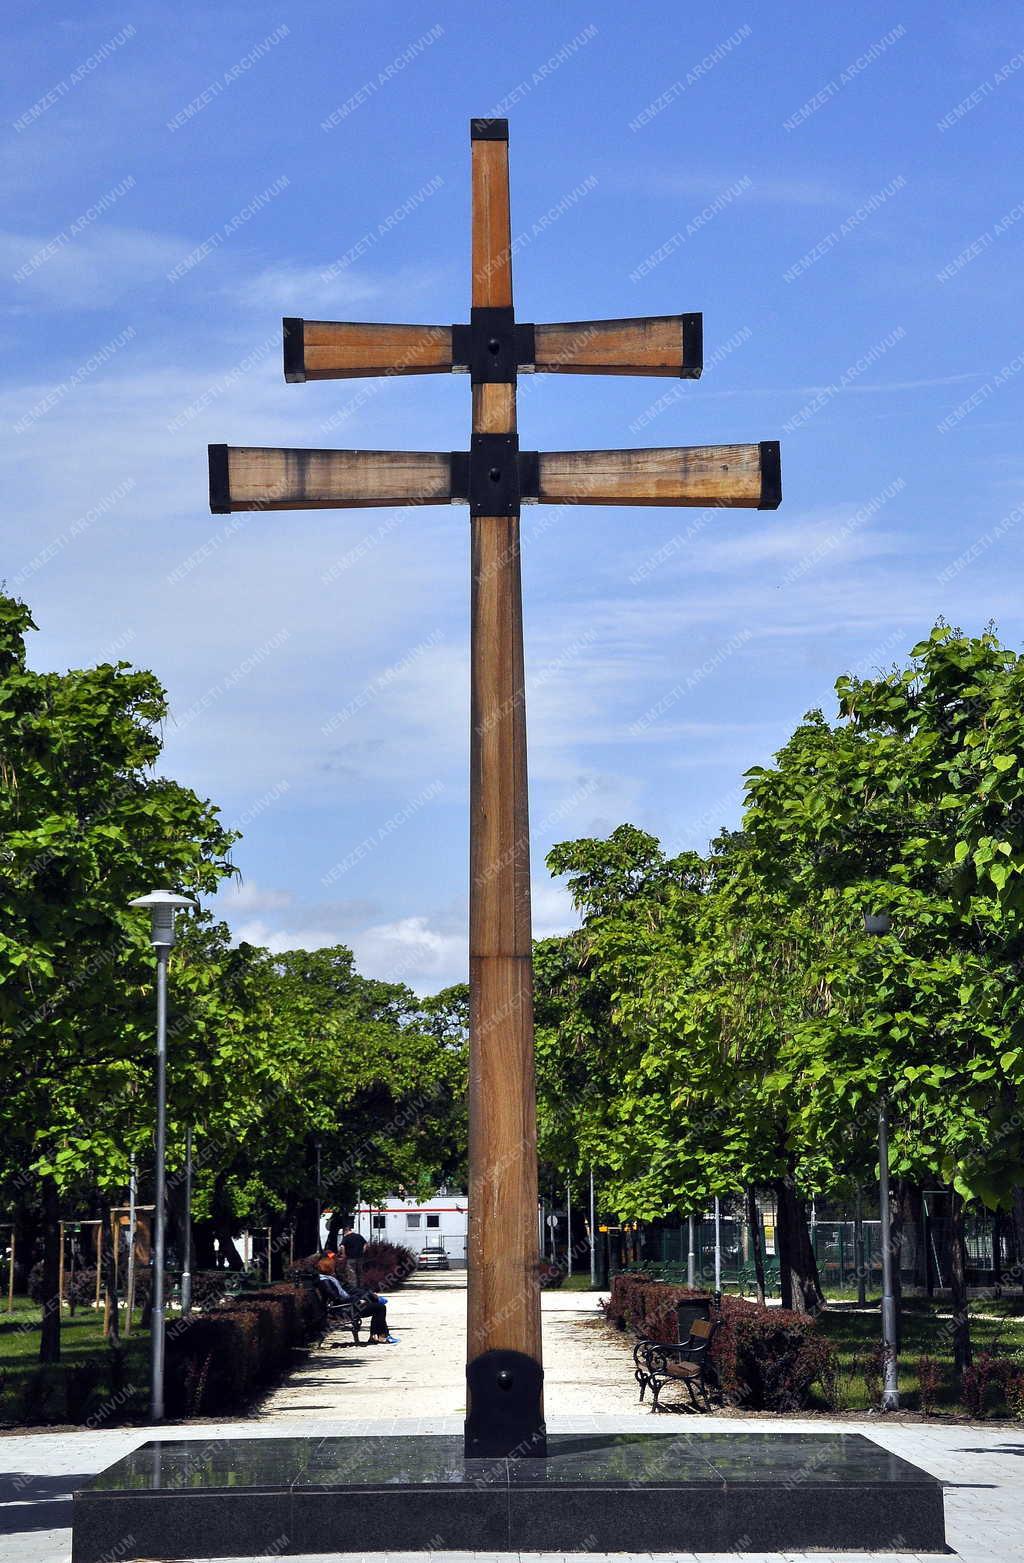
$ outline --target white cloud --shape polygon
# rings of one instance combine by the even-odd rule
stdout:
[[[533,932],[536,940],[563,934],[579,926],[579,917],[572,903],[571,897],[565,886],[548,880],[534,881],[531,886]]]
[[[232,301],[248,310],[297,315],[304,319],[336,318],[339,313],[370,300],[386,300],[382,318],[392,318],[417,298],[432,289],[438,280],[436,272],[430,269],[406,267],[390,272],[342,267],[329,261],[321,265],[299,266],[278,263],[230,286]]]
[[[467,939],[464,931],[445,931],[433,925],[425,915],[411,915],[394,921],[372,925],[354,934],[351,940],[358,968],[363,974],[390,981],[401,981],[418,990],[428,991],[466,980],[468,968]]]
[[[217,909],[227,918],[242,913],[251,914],[276,910],[292,905],[294,898],[293,892],[264,887],[251,880],[234,879],[219,892]]]
[[[355,272],[345,271],[332,278],[327,267],[299,267],[280,265],[264,270],[231,290],[233,297],[246,308],[285,314],[297,314],[303,318],[316,318],[315,311],[343,308],[379,296],[385,291],[381,282],[373,282]]]
[[[189,240],[142,229],[106,226],[101,215],[95,227],[61,241],[61,233],[0,233],[0,270],[16,279],[8,294],[16,311],[19,306],[64,311],[107,309],[115,305],[124,308],[129,297],[151,284],[166,284],[166,273],[186,256],[192,246]],[[28,265],[33,267],[21,281],[16,276]],[[79,214],[72,214],[68,223],[73,223]]]

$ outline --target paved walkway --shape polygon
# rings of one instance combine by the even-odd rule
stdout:
[[[451,1271],[415,1277],[389,1299],[389,1320],[398,1345],[353,1347],[349,1335],[336,1330],[283,1385],[266,1397],[261,1415],[276,1419],[418,1417],[461,1416],[465,1408],[466,1272]],[[630,1361],[618,1342],[610,1342],[593,1293],[550,1291],[542,1294],[546,1402],[563,1414],[634,1413],[636,1394]]]
[[[227,1423],[204,1422],[164,1428],[163,1436],[212,1444],[228,1438],[255,1438],[314,1432],[322,1436],[462,1432],[464,1290],[461,1276],[422,1277],[396,1295],[389,1310],[399,1345],[364,1349],[324,1347],[247,1420]],[[862,1428],[879,1443],[944,1481],[948,1540],[964,1563],[1024,1563],[1024,1432],[984,1424],[949,1426],[881,1421]],[[148,1438],[146,1429],[19,1434],[0,1437],[0,1563],[66,1563],[70,1556],[71,1491]],[[672,1436],[681,1426],[676,1418],[656,1418],[637,1411],[627,1344],[595,1327],[592,1295],[550,1293],[543,1296],[548,1426],[553,1433],[639,1431]],[[850,1424],[821,1420],[714,1418],[714,1430],[812,1432],[850,1430]],[[366,1552],[360,1563],[423,1563],[424,1555]],[[430,1554],[431,1563],[493,1563],[488,1554]],[[724,1557],[674,1554],[675,1563],[725,1563]],[[744,1554],[745,1563],[784,1563],[782,1555]],[[785,1563],[826,1563],[827,1553],[805,1557],[787,1553]],[[913,1559],[914,1554],[871,1554],[870,1563]],[[868,1555],[836,1554],[848,1563],[869,1563]],[[553,1559],[523,1554],[532,1563],[554,1563]],[[322,1557],[292,1563],[324,1563]],[[612,1563],[592,1554],[592,1563]]]

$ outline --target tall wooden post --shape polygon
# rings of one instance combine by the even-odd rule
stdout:
[[[544,1454],[532,992],[532,953],[523,636],[518,495],[509,514],[476,514],[471,492],[472,607],[471,611],[470,1017],[467,1455]],[[511,333],[512,297],[507,121],[472,122],[472,301],[474,325],[495,322],[495,357]],[[511,459],[516,460],[516,369],[513,353],[504,379],[483,380],[473,371],[473,462],[485,483],[500,469],[476,459],[480,436],[508,436]]]

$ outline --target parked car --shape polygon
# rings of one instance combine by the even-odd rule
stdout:
[[[443,1247],[425,1247],[420,1252],[418,1259],[418,1270],[450,1270],[449,1256]]]

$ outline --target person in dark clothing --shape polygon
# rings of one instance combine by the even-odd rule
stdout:
[[[363,1255],[368,1241],[358,1232],[351,1228],[343,1234],[342,1245],[346,1259],[351,1266],[358,1282],[362,1283]]]
[[[328,1261],[324,1261],[319,1280],[320,1287],[332,1301],[347,1301],[355,1304],[360,1317],[370,1316],[370,1344],[388,1343],[390,1333],[386,1313],[386,1304],[382,1298],[359,1285],[351,1265],[340,1261],[330,1261],[333,1271],[327,1268]]]

